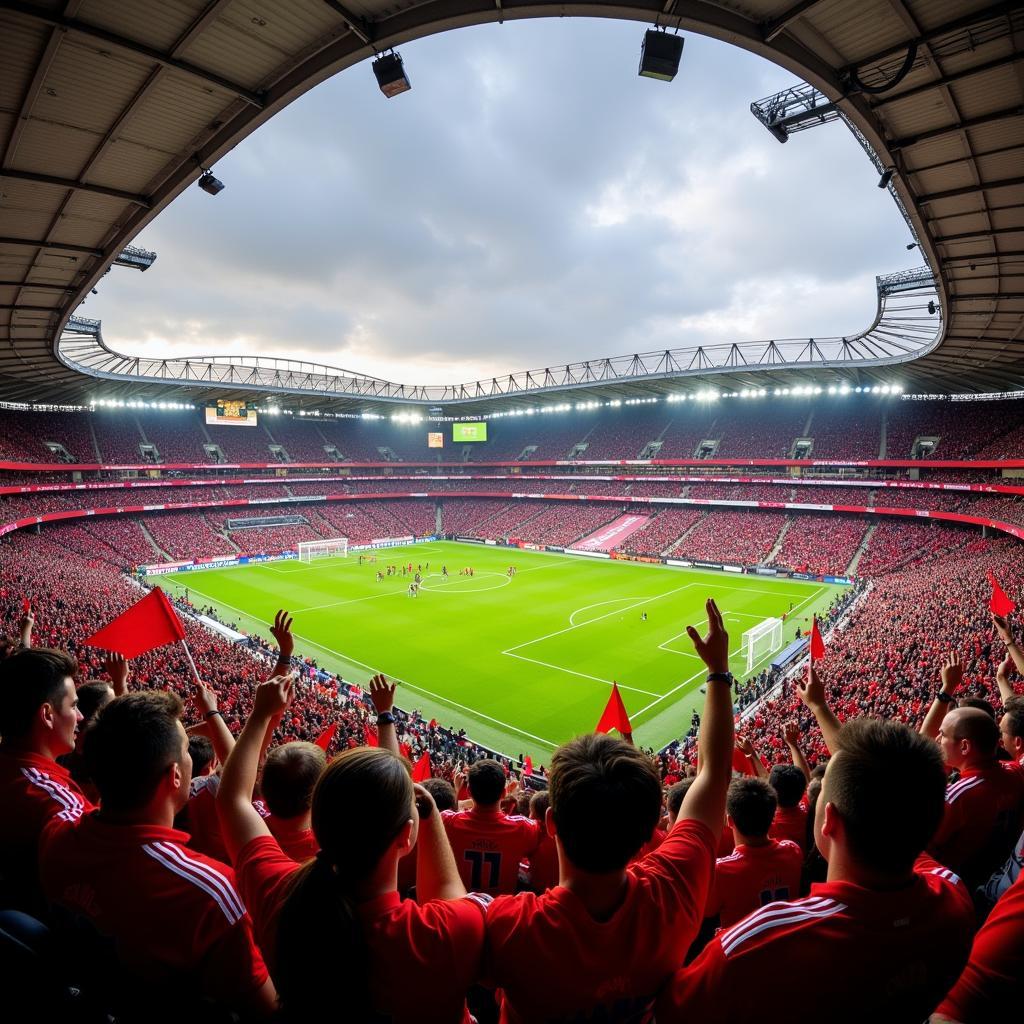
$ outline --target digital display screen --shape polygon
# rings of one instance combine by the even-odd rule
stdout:
[[[457,443],[474,442],[485,442],[487,439],[487,422],[464,422],[453,424],[453,442]]]
[[[435,449],[440,449],[444,447],[444,435],[440,432],[429,432],[427,436],[428,444],[428,448]]]

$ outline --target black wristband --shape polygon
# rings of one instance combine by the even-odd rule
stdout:
[[[388,710],[377,715],[376,721],[378,725],[381,724],[395,724],[396,719],[393,713]]]
[[[706,681],[707,683],[714,682],[724,682],[730,685],[734,682],[734,677],[731,672],[725,671],[727,672],[711,672],[707,674]]]
[[[215,709],[208,712],[204,715],[204,720],[209,721],[212,717],[217,716],[221,717],[223,719],[224,716],[220,710]]]
[[[944,704],[951,704],[955,702],[955,697],[940,690],[936,694],[935,699]]]

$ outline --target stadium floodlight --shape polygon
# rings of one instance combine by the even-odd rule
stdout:
[[[671,35],[663,30],[655,29],[647,29],[644,37],[638,74],[642,77],[646,77],[668,82],[673,80],[677,73],[684,45],[684,37],[677,35]]]
[[[907,244],[905,248],[909,251],[919,246],[920,243],[916,242],[912,242]]]
[[[879,179],[878,184],[878,189],[886,189],[889,185],[896,172],[896,167],[889,167],[884,169]]]
[[[372,64],[372,69],[381,92],[388,98],[392,98],[411,89],[411,84],[405,72],[401,56],[394,50],[377,58]]]
[[[213,196],[215,196],[225,188],[224,184],[217,178],[213,174],[209,169],[204,168],[202,174],[198,180],[197,185],[204,191]]]

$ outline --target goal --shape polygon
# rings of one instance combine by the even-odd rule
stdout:
[[[764,657],[782,645],[783,622],[781,618],[769,618],[742,634],[742,641],[741,652],[746,656],[746,671],[751,671],[754,665]]]
[[[310,562],[315,558],[330,557],[346,557],[348,553],[348,538],[344,537],[324,540],[300,542],[297,547],[299,561]]]

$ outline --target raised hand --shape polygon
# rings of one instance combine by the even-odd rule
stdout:
[[[807,676],[797,681],[797,690],[799,698],[811,710],[822,707],[826,705],[825,689],[824,684],[811,661]]]
[[[1013,643],[1013,639],[1007,617],[994,614],[992,614],[992,622],[1000,639],[1007,644]]]
[[[287,611],[279,610],[276,615],[270,630],[279,648],[279,661],[285,662],[290,659],[294,650],[294,640],[291,630],[293,620]]]
[[[786,743],[791,746],[798,746],[801,736],[801,732],[797,721],[790,721],[784,724],[783,731],[783,735]]]
[[[253,716],[272,718],[283,714],[290,704],[294,695],[294,674],[276,676],[258,685],[254,698]]]
[[[109,652],[104,660],[103,665],[105,671],[111,679],[115,695],[119,696],[127,692],[127,684],[130,673],[130,661],[121,654],[116,652]]]
[[[708,633],[703,639],[693,626],[687,626],[686,631],[698,655],[704,662],[710,673],[725,673],[729,671],[728,633],[725,629],[722,616],[714,600],[709,598],[706,603],[708,619]]]
[[[998,666],[996,676],[998,682],[1009,683],[1010,674],[1014,671],[1014,663],[1012,657],[1008,655]]]
[[[368,688],[370,698],[378,715],[393,710],[396,685],[394,682],[389,683],[385,676],[379,674],[372,677]]]
[[[735,737],[735,746],[745,755],[749,757],[754,754],[754,748],[752,742],[745,736],[737,734]]]
[[[950,695],[954,694],[961,684],[963,679],[963,666],[958,652],[951,651],[941,669],[942,691]]]

